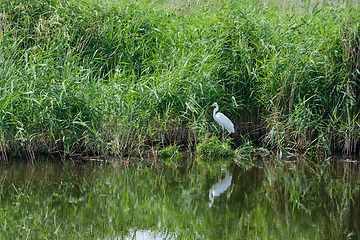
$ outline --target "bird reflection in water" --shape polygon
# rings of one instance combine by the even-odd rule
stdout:
[[[232,176],[233,175],[227,174],[226,176],[217,183],[213,185],[209,192],[209,197],[210,201],[208,204],[209,207],[213,207],[212,206],[214,202],[214,198],[219,196],[228,189],[231,184]]]

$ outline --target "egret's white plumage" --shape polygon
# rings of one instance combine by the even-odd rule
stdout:
[[[209,207],[213,207],[212,206],[214,202],[214,198],[221,195],[219,194],[221,194],[226,191],[231,184],[232,176],[228,174],[225,178],[219,181],[219,182],[212,186],[212,187],[209,192],[209,198],[211,202],[207,205],[209,205]]]
[[[218,108],[218,104],[216,102],[211,106],[215,106],[215,109],[213,111],[213,118],[221,125],[223,129],[225,128],[228,132],[229,133],[228,135],[235,132],[233,123],[232,123],[230,119],[225,116],[225,115],[220,112],[217,112],[219,107]]]

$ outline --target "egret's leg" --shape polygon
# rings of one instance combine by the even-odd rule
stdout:
[[[224,140],[224,127],[222,127],[222,144]]]

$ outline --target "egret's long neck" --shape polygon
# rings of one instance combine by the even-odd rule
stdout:
[[[216,113],[218,111],[218,107],[217,105],[213,111],[213,116],[215,119]]]
[[[213,205],[215,196],[213,195],[215,195],[213,190],[211,189],[209,193],[209,198],[211,202],[209,203],[209,207],[213,207],[211,206]]]

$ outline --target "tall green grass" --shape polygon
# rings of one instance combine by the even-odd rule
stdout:
[[[2,0],[0,6],[0,100],[1,112],[0,125],[2,158],[6,160],[9,154],[18,154],[33,158],[36,152],[59,153],[63,156],[77,152],[97,154],[106,153],[123,155],[138,154],[152,146],[173,144],[196,145],[198,137],[216,129],[209,105],[216,101],[220,104],[220,109],[234,121],[236,127],[235,142],[243,135],[249,135],[258,143],[271,148],[288,148],[324,152],[358,152],[359,112],[359,58],[360,50],[358,5],[352,1],[334,4],[294,1],[287,5],[257,1],[225,1],[183,2],[161,1],[157,2],[127,1],[121,2],[21,0],[12,1]]]

